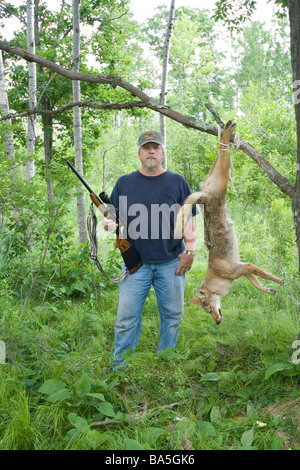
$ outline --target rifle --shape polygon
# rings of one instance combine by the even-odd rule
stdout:
[[[68,160],[67,164],[75,174],[88,191],[92,201],[87,222],[88,230],[92,247],[91,252],[91,258],[95,260],[97,266],[103,275],[111,281],[115,283],[119,282],[125,278],[127,274],[134,274],[143,264],[141,258],[129,241],[122,237],[119,228],[120,219],[118,211],[113,208],[108,196],[103,190],[98,197]],[[116,238],[115,247],[119,249],[123,258],[126,268],[126,269],[118,278],[110,279],[103,270],[97,257],[97,219],[93,210],[93,203],[100,211],[104,217],[110,218],[118,224],[116,231]],[[91,229],[91,221],[93,225]]]

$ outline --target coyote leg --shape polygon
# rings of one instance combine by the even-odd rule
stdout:
[[[262,283],[259,282],[259,281],[254,274],[251,274],[247,273],[249,274],[244,274],[245,278],[246,276],[250,282],[258,289],[267,293],[274,295],[276,294],[276,291],[273,289],[265,287]]]
[[[241,276],[247,276],[247,274],[252,274],[260,277],[264,279],[271,280],[281,285],[285,284],[284,283],[281,279],[276,277],[271,274],[264,271],[251,263],[247,262],[249,263],[239,264],[230,277],[233,279],[236,279]]]
[[[229,120],[222,132],[219,145],[218,154],[213,167],[208,177],[204,182],[203,187],[204,190],[210,189],[210,192],[225,193],[227,192],[227,187],[229,175],[229,170],[228,147],[231,135],[237,126]]]

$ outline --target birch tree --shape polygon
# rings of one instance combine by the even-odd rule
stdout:
[[[36,129],[36,114],[33,113],[28,116],[27,148],[26,177],[27,182],[34,177],[35,169],[33,154],[35,149]],[[36,64],[33,62],[28,62],[28,88],[29,94],[28,109],[31,111],[35,109],[37,105],[37,94],[36,71]],[[27,51],[33,54],[35,53],[34,24],[34,0],[27,0]]]
[[[9,163],[9,168],[12,173],[12,180],[16,183],[18,178],[16,168],[15,156],[14,139],[13,131],[11,127],[12,126],[12,122],[10,118],[5,121],[7,128],[4,134],[4,143],[5,155],[6,159]],[[10,113],[9,101],[7,95],[5,74],[3,59],[2,55],[2,51],[0,51],[0,113],[2,112],[7,117]],[[20,224],[18,218],[20,214],[14,206],[13,212],[16,224]],[[1,232],[2,224],[3,220],[3,216],[0,212],[0,234]]]
[[[82,136],[81,113],[81,109],[78,105],[73,108],[73,121],[74,143],[74,149],[75,167],[79,174],[83,176],[82,145]],[[73,47],[72,70],[75,74],[79,72],[80,54],[80,0],[73,0]],[[79,235],[79,239],[81,243],[86,243],[88,240],[87,236],[85,208],[84,195],[82,185],[79,188],[80,193],[77,197],[77,212]],[[74,103],[79,103],[81,93],[79,80],[72,80],[73,100]]]
[[[2,54],[2,51],[0,51],[0,111],[5,115],[10,115],[9,103],[6,88],[6,84]],[[5,154],[6,158],[12,162],[13,165],[15,158],[14,143],[13,132],[10,128],[11,124],[12,124],[11,119],[6,120],[6,124],[8,128],[4,134]]]
[[[168,68],[169,56],[170,44],[173,26],[175,15],[175,0],[171,0],[169,16],[164,45],[163,65],[162,70],[162,78],[160,98],[160,104],[164,107],[166,104],[167,84],[168,72]],[[166,145],[166,119],[164,115],[160,113],[160,130],[163,137]],[[167,154],[165,148],[165,158],[163,162],[164,168],[167,168]]]
[[[5,115],[9,115],[9,104],[6,89],[4,69],[2,54],[2,51],[0,51],[0,113]],[[14,161],[14,150],[13,131],[9,128],[11,125],[11,119],[7,119],[6,124],[8,127],[4,135],[4,141],[5,155],[8,160]],[[1,232],[3,221],[3,216],[0,211],[0,235],[1,237]]]

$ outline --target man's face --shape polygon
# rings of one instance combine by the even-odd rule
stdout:
[[[164,153],[161,145],[156,143],[150,142],[148,142],[140,148],[139,153],[139,158],[141,161],[143,166],[145,166],[148,170],[152,170],[158,167],[161,163],[164,157]]]

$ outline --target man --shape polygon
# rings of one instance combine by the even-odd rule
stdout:
[[[117,318],[115,325],[115,342],[113,366],[114,370],[126,366],[122,354],[128,349],[137,347],[141,334],[143,306],[153,284],[160,314],[160,338],[158,348],[158,354],[165,349],[176,347],[180,323],[182,322],[185,279],[185,272],[191,269],[195,253],[196,244],[194,218],[189,231],[185,239],[186,251],[182,240],[174,240],[173,235],[175,213],[183,203],[186,198],[191,192],[186,181],[181,175],[166,170],[161,166],[164,158],[164,142],[161,134],[156,131],[148,131],[140,135],[138,142],[138,154],[141,164],[140,170],[119,178],[111,194],[111,202],[115,208],[119,210],[120,218],[127,220],[126,237],[138,252],[143,262],[143,266],[135,273],[127,276],[120,284],[119,303]],[[116,227],[115,223],[104,218],[103,225],[106,230],[114,231]]]

